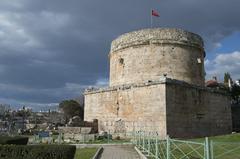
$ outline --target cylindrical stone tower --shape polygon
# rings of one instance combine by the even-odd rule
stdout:
[[[191,84],[203,86],[205,79],[204,60],[205,54],[203,46],[203,40],[199,35],[179,29],[159,28],[147,29],[127,33],[122,35],[112,42],[111,50],[109,55],[110,61],[110,86],[115,86],[134,83],[140,83],[157,80],[164,75],[170,78],[184,81]]]

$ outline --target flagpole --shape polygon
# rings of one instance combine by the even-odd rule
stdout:
[[[151,27],[152,29],[152,24],[153,23],[152,19],[153,21],[152,16],[152,8],[151,10],[151,15],[150,13],[151,19]]]

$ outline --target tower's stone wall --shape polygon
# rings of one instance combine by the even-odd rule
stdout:
[[[161,138],[165,138],[168,133],[172,137],[196,137],[226,134],[231,132],[231,115],[228,95],[213,89],[204,88],[204,78],[205,74],[204,67],[204,60],[205,54],[201,37],[192,33],[177,29],[147,29],[124,34],[112,42],[111,50],[109,55],[110,61],[110,80],[108,88],[92,89],[85,90],[85,105],[84,120],[91,121],[98,118],[99,124],[99,131],[109,131],[112,133],[122,133],[131,132],[135,130],[157,131]]]
[[[109,55],[110,59],[110,86],[113,86],[125,84],[146,82],[150,80],[158,80],[161,76],[165,75],[170,78],[181,80],[185,81],[192,84],[200,85],[204,85],[204,78],[205,74],[204,67],[204,55],[203,42],[201,38],[197,35],[192,33],[177,29],[146,29],[125,34],[116,39],[112,43],[111,51]]]
[[[85,120],[90,121],[97,118],[99,121],[99,131],[104,131],[112,133],[123,133],[142,130],[143,131],[157,132],[161,138],[165,138],[167,134],[171,137],[184,138],[209,136],[225,134],[231,133],[231,110],[229,98],[224,92],[195,86],[181,81],[169,79],[160,79],[162,80],[132,85],[127,85],[120,87],[110,87],[105,89],[89,90],[85,92]]]
[[[167,113],[167,130],[168,134],[172,137],[184,138],[199,137],[218,135],[231,133],[232,131],[231,106],[229,97],[226,93],[204,88],[183,84],[179,84],[172,82],[168,82],[166,88],[166,97],[167,105],[166,109]]]
[[[166,137],[166,114],[165,85],[160,83],[154,85],[150,83],[144,84],[128,86],[112,88],[103,89],[91,91],[85,93],[85,120],[90,121],[94,119],[99,119],[99,131],[109,131],[112,133],[120,133],[131,132],[135,130],[158,131],[161,137]]]

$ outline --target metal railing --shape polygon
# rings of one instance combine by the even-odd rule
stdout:
[[[98,143],[99,140],[96,138],[90,141],[87,140],[90,134],[86,134],[77,142],[74,144],[82,144],[80,143],[89,144],[113,144],[111,143],[117,144],[128,143],[130,142],[136,146],[147,158],[152,159],[240,159],[240,143],[232,142],[219,142],[212,140],[208,138],[196,140],[184,140],[174,139],[167,137],[163,139],[159,136],[157,132],[135,131],[136,132],[124,133],[112,133],[108,132],[104,140]],[[31,138],[32,144],[44,143],[53,144],[53,143],[57,144],[66,143],[63,134],[59,134],[58,136],[51,136],[46,138],[42,138],[36,135]],[[113,139],[118,136],[121,136],[119,141]],[[120,140],[124,138],[127,138],[127,140]]]
[[[218,142],[210,141],[210,149],[211,159],[240,159],[240,143],[230,142]]]
[[[164,140],[160,139],[157,133],[152,133],[141,131],[137,131],[139,132],[135,132],[133,143],[135,144],[137,148],[141,150],[144,155],[148,158],[153,159],[240,159],[240,143],[228,142],[216,142],[206,137],[204,140],[195,141],[187,140],[182,140],[172,139],[168,137]]]

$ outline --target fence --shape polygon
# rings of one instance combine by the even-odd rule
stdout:
[[[192,141],[172,139],[168,137],[167,136],[166,140],[161,140],[157,134],[146,132],[148,133],[141,131],[135,133],[133,142],[143,153],[146,156],[151,159],[207,159],[240,159],[240,143],[224,142],[217,142],[210,140],[207,137],[203,140],[196,141]]]
[[[210,147],[211,153],[210,151],[211,157],[213,159],[240,159],[240,143],[230,142],[218,142],[210,141]]]
[[[99,134],[82,134],[79,137],[79,141],[75,142],[75,144],[79,143],[90,144],[108,144],[114,143],[114,144],[118,143],[122,144],[123,143],[130,142],[140,149],[143,153],[146,156],[150,159],[240,159],[240,143],[232,142],[222,142],[211,140],[208,138],[196,140],[184,140],[172,139],[168,137],[164,140],[160,138],[156,132],[136,131],[138,132],[122,133],[109,133],[111,132],[106,133],[103,140],[98,140]],[[64,138],[63,134],[52,136],[40,138],[38,134],[32,137],[30,143],[34,144],[43,143],[49,143],[47,144],[58,143],[56,144],[69,143]],[[119,138],[128,138],[125,140],[112,140],[117,137],[122,136]],[[92,138],[92,140],[88,139]]]
[[[42,143],[53,144],[60,144],[64,143],[63,136],[64,135],[60,134],[58,135],[54,135],[46,137],[42,137],[39,135],[34,135],[29,137],[29,139],[28,143],[31,144],[38,144]]]

